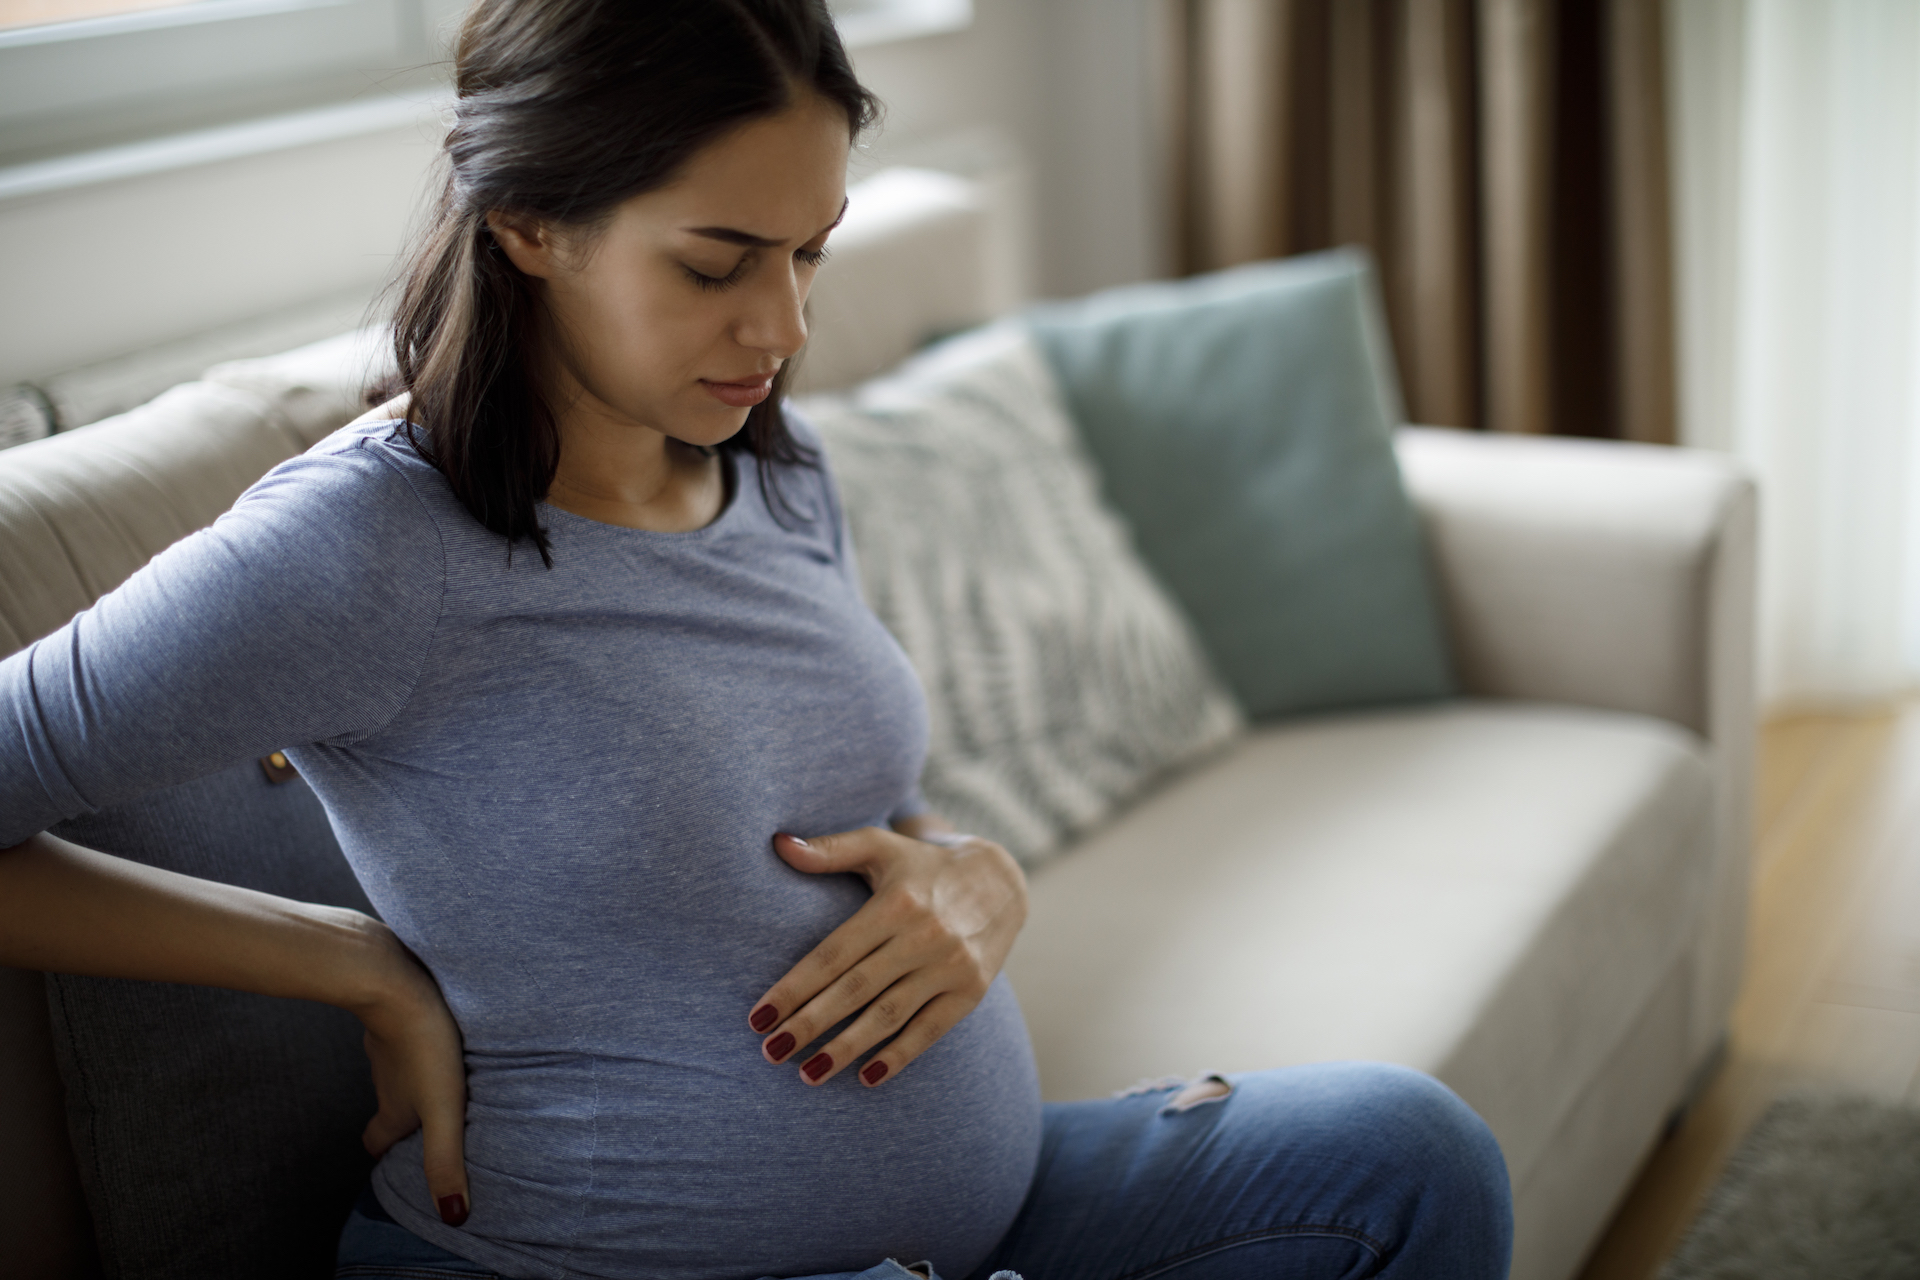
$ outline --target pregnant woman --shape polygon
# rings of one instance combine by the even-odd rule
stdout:
[[[834,486],[811,432],[782,409],[782,383],[806,336],[802,304],[844,206],[848,146],[874,115],[819,0],[480,0],[461,31],[446,187],[397,305],[394,399],[258,482],[213,527],[179,543],[63,629],[0,666],[0,961],[38,968],[220,985],[338,1004],[361,1016],[381,1105],[365,1136],[380,1162],[340,1241],[342,1275],[689,1279],[936,1272],[953,1280],[1008,1268],[1038,1279],[1504,1276],[1510,1231],[1505,1169],[1486,1127],[1443,1087],[1410,1071],[1360,1064],[1292,1068],[1043,1109],[1021,1013],[999,969],[1025,917],[1025,883],[1000,846],[951,832],[918,798],[927,712],[906,658],[861,602]],[[44,835],[60,819],[283,747],[320,797],[381,921],[146,869]]]

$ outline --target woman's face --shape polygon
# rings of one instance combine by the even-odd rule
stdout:
[[[581,412],[607,425],[647,427],[692,445],[714,445],[740,430],[751,407],[768,397],[771,379],[807,338],[802,310],[829,234],[843,212],[850,131],[844,110],[809,93],[784,113],[745,124],[697,154],[671,185],[625,200],[601,229],[583,243],[518,220],[492,215],[496,236],[520,270],[539,278],[554,326],[560,378],[555,407],[564,419]]]

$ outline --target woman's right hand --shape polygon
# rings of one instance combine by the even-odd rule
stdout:
[[[365,1028],[363,1043],[371,1064],[379,1108],[362,1135],[365,1148],[376,1158],[417,1129],[422,1131],[426,1181],[442,1221],[456,1227],[465,1223],[471,1207],[462,1145],[466,1099],[463,1047],[459,1028],[432,976],[389,930],[391,948],[387,975],[373,1004],[355,1009]]]
[[[205,985],[322,1002],[354,1012],[362,1021],[380,1107],[362,1138],[376,1157],[416,1129],[423,1131],[426,1180],[443,1220],[458,1227],[471,1206],[464,1161],[465,1072],[461,1034],[435,980],[386,924],[356,910],[299,902],[112,857],[42,833],[0,853],[0,964],[58,972]]]

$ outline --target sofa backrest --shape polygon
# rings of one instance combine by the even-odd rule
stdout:
[[[210,523],[269,468],[306,447],[302,441],[274,420],[256,395],[198,381],[182,385],[130,413],[0,453],[0,656],[8,655],[60,627],[173,542]]]
[[[831,256],[817,277],[808,305],[812,337],[802,358],[794,391],[813,392],[849,387],[889,369],[931,339],[982,323],[1019,300],[995,295],[995,280],[1005,273],[996,267],[987,206],[980,184],[949,174],[928,170],[900,168],[884,171],[850,189],[847,215],[830,240]]]

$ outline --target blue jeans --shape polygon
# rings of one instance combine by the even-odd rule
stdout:
[[[1442,1084],[1409,1069],[1368,1063],[1328,1063],[1231,1076],[1228,1096],[1177,1111],[1170,1106],[1177,1084],[1116,1098],[1047,1106],[1039,1170],[1014,1226],[969,1280],[1012,1270],[1031,1280],[1306,1280],[1502,1280],[1507,1273],[1512,1231],[1509,1183],[1501,1152],[1483,1122]],[[357,1210],[342,1236],[339,1276],[373,1279],[487,1276],[488,1272]],[[863,1272],[824,1280],[902,1280],[905,1270],[889,1260]]]

